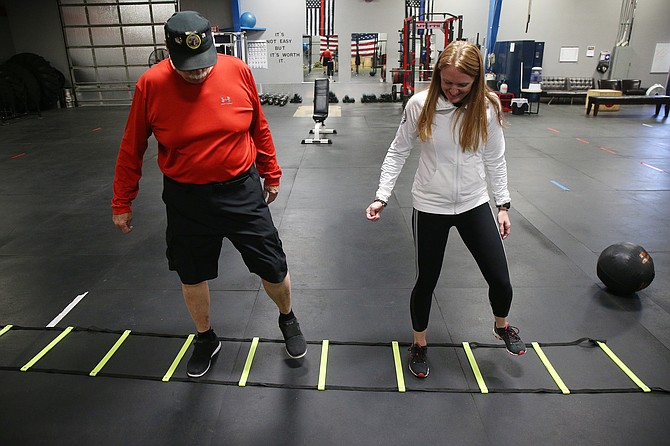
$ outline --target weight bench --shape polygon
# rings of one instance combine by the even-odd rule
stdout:
[[[314,134],[314,138],[303,139],[301,144],[332,144],[331,140],[327,138],[321,138],[320,134],[336,134],[337,130],[324,128],[324,124],[325,120],[328,116],[329,100],[329,79],[325,78],[316,79],[314,83],[314,99],[313,120],[315,121],[315,125],[314,129],[310,130],[310,134]]]
[[[656,111],[654,116],[659,116],[662,106],[665,105],[665,118],[668,118],[670,110],[670,96],[662,95],[649,96],[633,95],[626,96],[589,96],[588,99],[586,114],[589,115],[593,107],[593,115],[594,117],[598,115],[600,105],[614,105],[639,104],[656,105]]]

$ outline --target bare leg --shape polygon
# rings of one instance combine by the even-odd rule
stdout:
[[[186,305],[196,326],[197,332],[204,332],[211,328],[210,313],[210,292],[207,281],[204,281],[194,285],[182,284],[182,290]]]
[[[426,336],[427,330],[423,330],[425,331],[419,332],[413,331],[413,343],[418,345],[421,346],[426,346],[427,344]]]
[[[282,314],[287,314],[291,312],[291,291],[290,276],[287,272],[287,274],[283,281],[279,283],[272,283],[262,279],[262,281],[264,288],[269,297],[273,300]]]
[[[498,328],[505,328],[507,325],[507,319],[504,317],[495,317],[495,326]]]
[[[290,357],[295,359],[302,358],[306,353],[307,345],[296,318],[285,316],[291,314],[291,292],[290,277],[288,273],[281,283],[273,283],[263,280],[262,283],[268,295],[276,304],[280,312],[279,323],[279,327],[285,340],[286,351]]]

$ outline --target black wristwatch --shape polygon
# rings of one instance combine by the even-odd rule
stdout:
[[[508,202],[501,205],[497,205],[497,209],[500,210],[504,209],[505,210],[509,210],[511,206],[511,204],[512,203]]]

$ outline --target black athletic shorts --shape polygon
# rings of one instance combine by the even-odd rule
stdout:
[[[279,283],[286,277],[288,269],[285,255],[280,238],[272,220],[268,206],[264,199],[259,174],[253,166],[249,171],[229,181],[202,185],[180,183],[164,176],[163,200],[167,209],[166,253],[170,270],[177,271],[183,284],[195,284],[216,278],[218,274],[218,261],[224,237],[228,238],[240,253],[249,271],[272,283]]]

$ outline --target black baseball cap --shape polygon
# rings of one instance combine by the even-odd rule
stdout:
[[[174,13],[164,25],[166,44],[173,64],[178,70],[187,71],[205,68],[215,65],[217,60],[217,54],[212,35],[209,21],[198,13],[194,11],[183,11]]]

